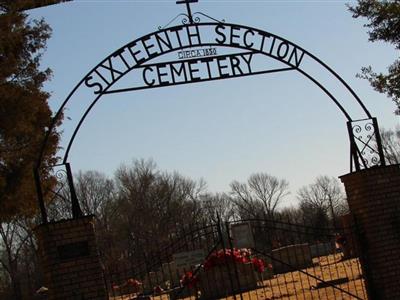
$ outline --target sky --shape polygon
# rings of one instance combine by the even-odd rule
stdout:
[[[88,115],[75,140],[68,159],[74,172],[96,170],[112,176],[121,163],[131,163],[133,159],[153,159],[161,170],[178,172],[195,180],[202,178],[206,181],[210,192],[227,192],[233,179],[243,182],[254,172],[264,172],[289,181],[291,194],[286,201],[294,204],[298,188],[313,182],[318,175],[340,176],[350,172],[349,142],[345,118],[329,98],[315,84],[297,71],[276,73],[107,95],[103,96]],[[362,66],[371,65],[376,71],[385,71],[387,67],[398,55],[391,45],[368,42],[367,29],[363,27],[365,20],[353,19],[347,9],[345,1],[270,1],[200,0],[192,9],[209,15],[216,19],[257,28],[280,36],[300,46],[318,57],[334,70],[350,85],[382,127],[393,128],[399,125],[399,118],[393,114],[394,104],[385,96],[374,91],[366,81],[355,77]],[[184,7],[175,4],[174,0],[143,1],[129,0],[122,1],[76,0],[72,2],[29,11],[32,18],[44,17],[54,31],[43,56],[42,66],[53,69],[53,78],[44,88],[51,92],[50,107],[55,112],[77,83],[94,67],[107,56],[127,43],[157,30],[159,26],[165,26],[177,15],[184,12]],[[78,92],[65,112],[66,118],[61,128],[63,132],[60,154],[62,156],[71,134],[84,109],[93,99],[89,93]],[[312,72],[323,84],[330,88],[356,119],[360,115],[358,106],[338,82],[316,67]],[[172,25],[180,25],[179,19]]]

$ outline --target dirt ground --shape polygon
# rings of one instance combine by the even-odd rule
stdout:
[[[224,298],[219,299],[234,300],[254,300],[261,299],[265,300],[280,299],[300,300],[317,299],[331,300],[350,299],[367,299],[363,280],[361,276],[361,267],[357,259],[352,259],[341,261],[341,255],[337,254],[313,259],[313,266],[309,268],[298,271],[275,275],[273,278],[258,282],[259,288],[254,290],[245,292]],[[109,300],[129,300],[138,299],[133,295],[126,296],[112,297]],[[172,298],[167,293],[162,295],[151,297],[152,300],[168,300]],[[184,298],[184,300],[196,300],[195,296]]]

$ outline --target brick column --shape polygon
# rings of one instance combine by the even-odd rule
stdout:
[[[96,242],[94,228],[94,216],[88,216],[73,220],[67,220],[41,225],[36,229],[36,233],[38,241],[40,254],[46,286],[49,289],[48,300],[103,300],[108,299]]]
[[[376,167],[348,174],[341,177],[342,182],[344,183],[350,210],[354,217],[358,231],[359,252],[363,269],[367,282],[367,286],[369,293],[371,299],[387,300],[400,299],[400,285],[399,281],[400,275],[400,165],[392,165],[390,166]]]

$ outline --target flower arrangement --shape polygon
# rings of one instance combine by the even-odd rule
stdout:
[[[202,298],[207,299],[211,299],[224,298],[240,291],[257,289],[257,281],[262,280],[264,272],[266,268],[273,268],[269,263],[267,266],[263,259],[252,256],[251,250],[246,248],[238,249],[233,249],[223,249],[217,250],[210,254],[200,269],[198,274],[186,274],[181,282],[187,286],[194,286],[198,287]],[[231,280],[234,274],[236,280]],[[234,270],[235,274],[232,273]]]
[[[204,270],[206,271],[211,269],[217,266],[223,266],[229,263],[246,264],[251,263],[256,271],[259,273],[263,273],[265,269],[265,264],[263,260],[258,258],[252,258],[250,249],[233,249],[222,249],[215,252],[211,254],[204,264]],[[269,268],[272,268],[272,265],[268,265]]]
[[[231,263],[235,263],[239,265],[244,265],[248,266],[251,265],[252,269],[261,274],[264,272],[266,267],[273,269],[271,264],[266,265],[263,260],[259,258],[253,257],[250,249],[242,248],[244,249],[233,249],[221,249],[214,252],[207,258],[203,265],[203,271],[206,272],[211,270],[216,267],[224,267]],[[180,280],[181,285],[190,288],[195,288],[200,281],[201,277],[202,276],[194,275],[191,271],[184,273]]]

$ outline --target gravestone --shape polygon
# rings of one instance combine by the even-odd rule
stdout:
[[[305,243],[306,244],[298,244],[282,247],[272,250],[272,259],[273,269],[274,273],[283,273],[301,269],[310,267],[313,264],[309,245]]]
[[[253,265],[250,263],[239,264],[229,263],[228,264],[216,266],[209,270],[200,273],[199,288],[201,295],[201,299],[207,300],[223,298],[237,293],[257,289],[257,277]]]
[[[176,266],[176,270],[183,275],[185,271],[189,271],[193,269],[198,265],[202,264],[206,256],[204,250],[200,249],[197,250],[184,252],[177,253],[173,255],[174,262]]]
[[[231,232],[232,240],[234,247],[239,249],[242,248],[254,248],[255,244],[251,227],[251,224],[247,222],[243,223],[239,223],[231,224],[230,227]]]
[[[312,258],[318,257],[325,256],[335,253],[335,248],[333,244],[333,242],[323,242],[325,243],[320,243],[312,244],[308,247],[310,247],[310,253]]]

